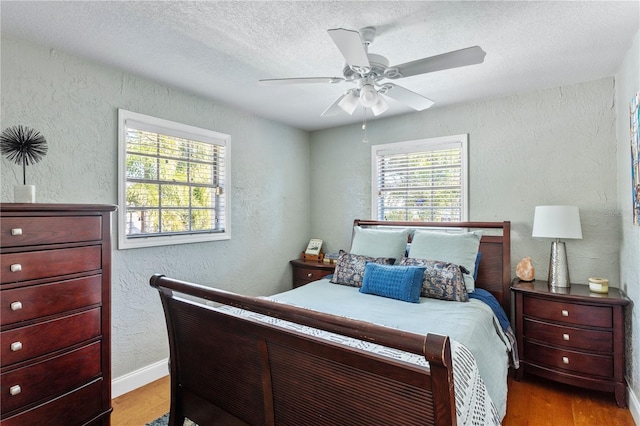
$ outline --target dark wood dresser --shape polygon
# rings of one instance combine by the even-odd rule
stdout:
[[[0,365],[0,426],[35,425],[109,425],[111,410],[111,352],[110,343],[111,214],[117,207],[108,205],[14,204],[2,203],[0,207]]]
[[[608,294],[590,293],[588,285],[572,284],[570,288],[550,289],[546,281],[522,282],[515,279],[511,286],[515,296],[516,333],[521,366],[516,372],[516,379],[521,379],[524,372],[530,373],[563,383],[601,391],[614,392],[617,404],[621,407],[626,407],[625,354],[624,308],[630,302],[618,289],[609,287]]]
[[[298,287],[320,279],[333,273],[336,265],[334,264],[329,264],[316,261],[311,261],[299,259],[290,260],[293,270],[293,289]]]

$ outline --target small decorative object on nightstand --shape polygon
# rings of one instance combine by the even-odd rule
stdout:
[[[317,260],[311,261],[300,259],[295,259],[290,262],[293,269],[293,287],[296,288],[298,287],[320,279],[330,274],[332,274],[335,268],[335,264],[329,264],[316,261]]]
[[[515,293],[515,313],[517,342],[520,359],[520,367],[516,372],[516,379],[520,380],[525,372],[568,384],[603,391],[614,392],[617,405],[626,408],[624,307],[630,302],[618,288],[609,288],[608,294],[591,293],[588,285],[573,284],[562,293],[554,292],[546,281],[524,282],[515,279],[510,289]]]

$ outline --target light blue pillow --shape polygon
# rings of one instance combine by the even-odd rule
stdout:
[[[376,295],[414,303],[419,303],[420,295],[425,269],[424,267],[383,265],[374,263],[366,263],[364,277],[362,287],[358,290],[362,293]]]
[[[364,228],[357,226],[354,229],[354,236],[351,248],[350,253],[365,256],[378,258],[380,257],[397,259],[397,263],[404,256],[410,231],[407,229],[397,230]]]
[[[482,231],[476,231],[461,233],[452,233],[432,231],[420,231],[418,230],[414,233],[408,257],[442,261],[462,266],[470,273],[463,273],[466,288],[468,292],[473,292],[475,288],[475,283],[474,276],[476,269],[476,263]]]

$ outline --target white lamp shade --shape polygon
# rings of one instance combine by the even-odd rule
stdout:
[[[374,115],[377,116],[382,113],[386,111],[389,107],[383,96],[378,95],[378,102],[371,107],[371,109]]]
[[[579,210],[577,206],[536,206],[535,210],[533,226],[532,237],[567,239],[582,239],[582,234]]]
[[[365,84],[360,91],[360,100],[363,106],[369,108],[373,106],[378,102],[379,98],[378,94],[374,87],[370,84]]]
[[[338,106],[351,116],[358,105],[359,100],[358,96],[355,95],[353,90],[350,90],[347,95],[346,95],[339,101]]]

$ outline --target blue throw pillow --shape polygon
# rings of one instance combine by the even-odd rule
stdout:
[[[383,265],[370,262],[366,264],[362,286],[359,291],[363,293],[381,296],[414,303],[419,303],[420,294],[425,268],[421,267]]]

